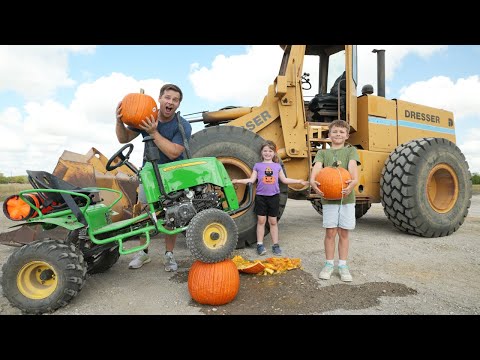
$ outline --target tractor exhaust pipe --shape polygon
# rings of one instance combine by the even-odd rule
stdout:
[[[378,96],[385,97],[385,50],[381,49],[382,50],[375,49],[371,52],[376,53],[377,53],[377,84],[378,90],[377,94]]]

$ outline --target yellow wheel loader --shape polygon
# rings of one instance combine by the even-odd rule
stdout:
[[[201,113],[205,129],[193,134],[190,144],[190,151],[193,157],[215,156],[224,164],[231,178],[245,178],[250,176],[255,162],[260,161],[259,150],[264,139],[276,142],[283,169],[288,177],[308,180],[316,151],[329,147],[328,126],[335,119],[345,119],[351,126],[349,143],[357,148],[360,156],[359,182],[356,188],[356,218],[363,216],[373,203],[382,203],[386,215],[397,229],[415,235],[426,237],[446,236],[457,230],[467,216],[471,198],[471,177],[465,157],[455,144],[455,122],[452,112],[395,99],[385,99],[385,50],[375,50],[377,57],[378,92],[375,97],[371,84],[363,86],[361,95],[357,97],[358,75],[356,45],[282,45],[283,56],[278,74],[260,105],[251,107],[228,107],[218,111]],[[238,248],[256,242],[256,218],[252,207],[234,216],[239,232]],[[318,213],[322,214],[321,199],[306,187],[281,184],[281,216],[289,196],[310,201]],[[240,202],[246,197],[245,185],[237,185],[237,195]],[[317,74],[311,77],[303,69],[306,58]],[[314,98],[306,98],[303,91],[313,86],[318,93]]]

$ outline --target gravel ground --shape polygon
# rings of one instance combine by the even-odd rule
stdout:
[[[285,256],[302,258],[302,268],[278,275],[268,276],[241,275],[240,289],[236,299],[227,305],[215,307],[200,305],[194,302],[189,295],[187,285],[188,271],[193,261],[182,235],[178,238],[175,254],[180,267],[177,273],[166,273],[162,268],[163,239],[157,236],[153,239],[151,248],[152,262],[137,270],[127,269],[130,256],[121,256],[118,262],[107,272],[89,276],[83,289],[67,306],[58,310],[53,314],[159,314],[206,315],[229,314],[328,314],[480,314],[480,195],[474,195],[467,220],[457,232],[447,237],[430,239],[407,235],[396,230],[387,219],[380,204],[374,204],[367,214],[357,221],[357,227],[351,234],[349,263],[354,280],[351,284],[341,282],[337,273],[328,281],[317,279],[324,257],[321,218],[308,202],[289,199],[283,216],[279,223],[280,241]],[[0,315],[20,314],[19,310],[9,305],[0,288]],[[0,265],[4,264],[15,248],[0,244]],[[234,252],[248,259],[258,259],[253,248],[245,248]],[[13,224],[0,214],[0,232],[7,231],[7,227]],[[267,256],[271,256],[271,241],[268,235],[265,242],[268,251]]]

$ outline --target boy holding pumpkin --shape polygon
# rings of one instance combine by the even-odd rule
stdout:
[[[334,270],[335,241],[337,232],[339,236],[338,249],[339,260],[338,267],[340,275],[342,281],[349,282],[353,280],[346,262],[348,256],[349,244],[349,230],[355,229],[355,195],[354,188],[358,182],[358,177],[357,164],[360,165],[360,159],[356,148],[344,142],[349,138],[350,126],[345,120],[335,120],[329,126],[329,136],[331,144],[329,149],[319,150],[313,162],[314,165],[311,172],[310,181],[311,186],[316,193],[322,196],[323,227],[326,229],[324,242],[326,261],[324,266],[319,275],[320,279],[329,280]],[[324,198],[324,194],[320,188],[321,184],[317,181],[317,177],[320,171],[326,167],[342,167],[347,170],[350,174],[351,179],[345,181],[346,187],[342,187],[340,200],[329,200]]]

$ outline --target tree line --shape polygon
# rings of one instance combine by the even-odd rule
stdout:
[[[6,184],[15,183],[24,184],[28,183],[28,179],[27,175],[17,176],[9,176],[11,177],[6,176],[5,177],[3,173],[0,173],[0,184]]]

